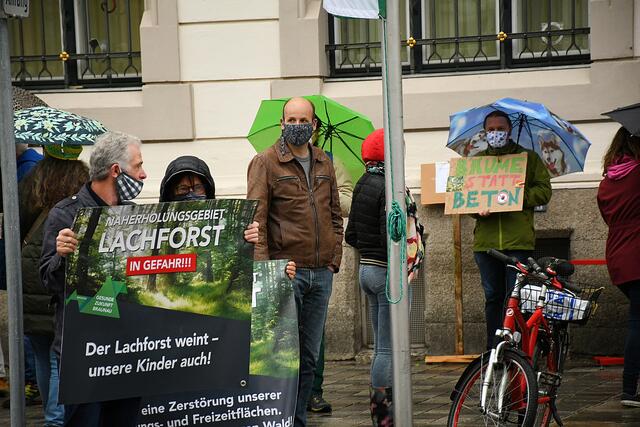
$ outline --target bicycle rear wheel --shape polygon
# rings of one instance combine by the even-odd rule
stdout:
[[[505,349],[501,360],[495,364],[493,375],[489,382],[488,391],[484,411],[480,408],[482,385],[488,365],[489,358],[486,354],[475,360],[465,372],[458,382],[452,396],[453,403],[449,413],[448,426],[454,427],[461,426],[507,426],[514,425],[526,427],[532,426],[536,416],[538,392],[536,379],[532,368],[528,360],[512,349]],[[501,406],[499,397],[501,387],[504,391]]]

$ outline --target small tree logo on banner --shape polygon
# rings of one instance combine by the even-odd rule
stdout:
[[[12,16],[25,17],[29,16],[30,0],[2,0],[2,4],[4,12],[8,15]]]

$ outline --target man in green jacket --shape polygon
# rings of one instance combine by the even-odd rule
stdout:
[[[487,332],[487,349],[492,349],[494,342],[496,329],[501,328],[503,322],[504,306],[515,282],[515,270],[506,268],[504,264],[486,253],[488,249],[494,248],[522,261],[532,256],[535,245],[535,236],[533,210],[535,206],[548,204],[552,193],[549,174],[540,157],[533,151],[525,149],[510,139],[512,125],[508,115],[501,111],[494,111],[486,116],[483,123],[489,148],[477,155],[484,156],[498,156],[527,152],[527,168],[524,186],[523,211],[493,213],[488,209],[475,216],[477,220],[474,232],[474,243],[473,247],[475,260],[479,268],[485,295],[485,312]]]

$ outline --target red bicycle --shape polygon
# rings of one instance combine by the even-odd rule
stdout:
[[[567,327],[569,322],[585,323],[597,307],[596,301],[603,288],[581,287],[560,278],[573,274],[573,265],[558,258],[542,258],[537,262],[530,257],[525,264],[492,249],[487,252],[517,271],[516,280],[505,311],[503,327],[495,332],[502,339],[495,348],[481,355],[466,368],[457,383],[451,395],[452,404],[448,421],[448,426],[515,425],[527,427],[535,425],[548,426],[552,419],[563,426],[556,407],[556,399],[569,346]]]

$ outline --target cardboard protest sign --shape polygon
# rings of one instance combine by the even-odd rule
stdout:
[[[192,393],[184,393],[143,398],[138,426],[193,426],[214,425],[237,426],[293,426],[297,391],[298,363],[299,358],[297,316],[292,284],[285,274],[286,260],[255,261],[254,272],[251,330],[250,373],[245,385],[241,388]]]
[[[464,214],[477,213],[488,209],[492,212],[518,211],[522,210],[524,195],[524,184],[526,177],[527,153],[499,156],[486,156],[455,158],[450,160],[451,166],[447,185],[445,203],[445,214]]]
[[[100,401],[164,393],[242,387],[249,379],[253,266],[253,245],[244,241],[243,232],[254,216],[255,202],[242,200],[211,200],[205,201],[84,209],[78,213],[74,226],[79,242],[78,250],[68,258],[60,382],[60,402],[67,404]]]

